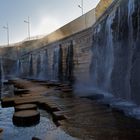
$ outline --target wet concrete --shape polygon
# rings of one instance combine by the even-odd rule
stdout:
[[[59,128],[59,129],[55,130],[51,131],[50,132],[47,136],[47,138],[51,140],[53,139],[61,139],[62,135],[60,136],[61,138],[59,138],[59,135],[56,131],[60,131],[58,130],[63,128],[64,132],[73,137],[75,137],[79,139],[88,140],[105,140],[103,139],[112,140],[139,140],[140,138],[140,121],[123,115],[124,114],[116,111],[115,111],[107,106],[100,104],[95,100],[91,100],[88,98],[81,98],[76,96],[71,92],[65,92],[61,90],[60,86],[59,85],[60,90],[59,91],[58,87],[56,91],[56,87],[58,86],[50,86],[37,82],[33,82],[25,80],[18,79],[13,82],[13,83],[18,84],[24,88],[29,90],[29,94],[24,94],[20,96],[16,96],[12,98],[13,102],[13,106],[18,104],[29,103],[35,102],[38,106],[43,108],[51,114],[53,120]],[[3,99],[3,102],[8,99],[10,98],[6,99]]]

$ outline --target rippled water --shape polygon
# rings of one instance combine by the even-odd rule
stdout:
[[[14,112],[14,108],[1,108],[0,106],[0,128],[3,128],[4,130],[2,135],[0,139],[1,140],[31,140],[33,136],[34,137],[37,137],[41,139],[42,140],[48,140],[49,137],[49,140],[71,140],[75,139],[68,135],[63,131],[59,128],[57,128],[53,122],[51,120],[50,116],[45,111],[41,110],[39,110],[41,114],[40,123],[38,125],[30,127],[17,127],[13,125],[12,121],[12,117]]]

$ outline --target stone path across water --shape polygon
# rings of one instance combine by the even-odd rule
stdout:
[[[72,92],[63,92],[60,90],[54,90],[57,88],[52,86],[48,86],[44,84],[20,79],[21,80],[13,81],[17,86],[18,84],[22,87],[29,90],[29,94],[24,94],[19,97],[20,96],[15,96],[15,97],[11,99],[9,99],[13,101],[13,106],[25,103],[35,103],[39,106],[43,108],[50,113],[55,123],[67,133],[72,136],[80,139],[89,140],[139,140],[140,138],[140,121],[127,117],[120,113],[115,111],[108,107],[100,104],[95,101],[97,100],[92,100],[84,98],[81,98],[74,96]],[[57,136],[57,134],[56,136],[53,130],[51,133],[50,131],[50,140],[54,138],[51,137],[55,136],[55,140]],[[5,99],[3,99],[3,102],[7,102],[8,103],[9,98]]]

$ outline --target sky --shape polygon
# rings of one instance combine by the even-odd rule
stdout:
[[[44,35],[46,35],[52,32],[66,24],[80,16],[81,16],[81,9],[77,6],[81,4],[81,0],[0,0],[0,46],[2,45],[6,45],[7,43],[7,30],[3,28],[8,22],[9,30],[9,36],[10,44],[22,41],[28,37],[28,24],[24,22],[24,20],[28,21],[28,15],[30,19],[30,32],[31,36]],[[83,5],[84,13],[88,12],[89,11],[95,7],[99,1],[100,0],[83,0]]]

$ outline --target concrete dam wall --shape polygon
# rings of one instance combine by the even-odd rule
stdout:
[[[83,78],[78,76],[79,75],[84,75],[84,77],[88,77],[90,64],[89,60],[91,59],[90,49],[91,43],[92,34],[91,29],[89,29],[64,39],[45,46],[40,49],[37,50],[21,56],[19,60],[18,59],[17,64],[19,71],[19,76],[31,78],[36,78],[44,80],[66,81],[68,81],[73,82],[79,78]]]
[[[93,26],[86,29],[49,43],[44,44],[36,50],[31,51],[24,51],[24,53],[19,53],[19,58],[16,63],[16,72],[17,76],[26,78],[58,81],[65,82],[69,82],[73,84],[76,94],[87,96],[97,94],[104,94],[104,96],[108,96],[110,98],[115,97],[119,103],[120,99],[121,100],[133,102],[134,103],[140,105],[140,96],[139,92],[140,88],[140,60],[139,58],[140,54],[139,50],[140,40],[140,0],[115,0],[112,4],[100,18],[96,22]]]

